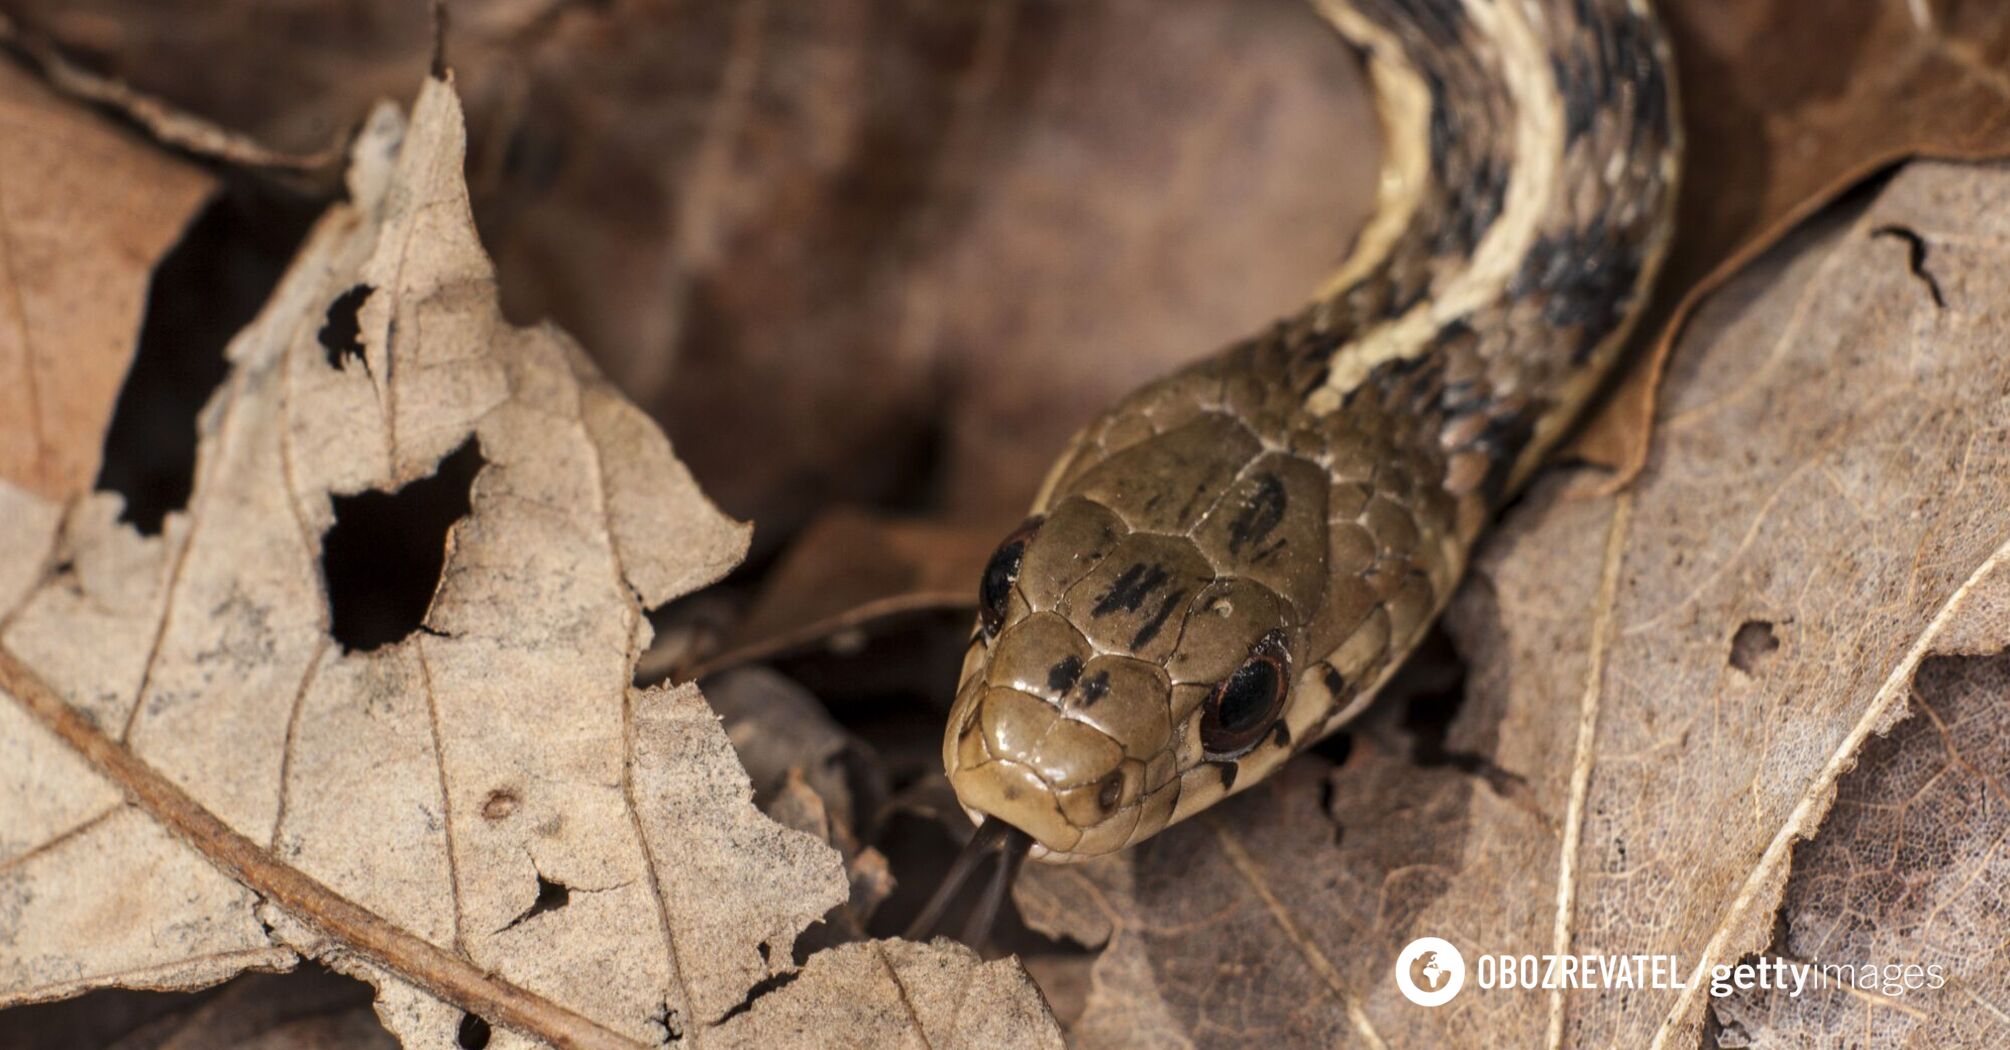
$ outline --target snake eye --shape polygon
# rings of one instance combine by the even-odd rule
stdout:
[[[980,580],[979,597],[980,624],[985,638],[994,637],[1003,623],[1012,589],[1018,578],[1026,547],[1044,519],[1036,516],[1024,522],[1000,544],[987,563]]]
[[[1281,632],[1273,630],[1258,641],[1243,664],[1222,681],[1205,701],[1200,727],[1204,756],[1208,760],[1234,759],[1248,752],[1265,736],[1282,708],[1289,676],[1289,659]]]

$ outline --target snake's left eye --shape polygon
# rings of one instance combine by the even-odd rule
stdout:
[[[1281,631],[1273,630],[1260,639],[1242,665],[1221,682],[1205,701],[1200,726],[1204,756],[1208,760],[1234,759],[1250,751],[1268,732],[1281,712],[1289,678],[1289,658]]]
[[[979,590],[980,623],[985,638],[995,636],[1004,621],[1012,589],[1017,581],[1026,548],[1044,518],[1034,517],[1023,523],[1001,543],[992,555],[982,574]]]

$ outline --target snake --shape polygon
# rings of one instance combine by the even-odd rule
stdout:
[[[973,842],[1049,863],[1089,860],[1129,848],[1259,782],[1368,706],[1447,604],[1483,533],[1605,387],[1670,243],[1682,145],[1670,45],[1647,0],[1314,0],[1315,7],[1359,56],[1375,95],[1383,156],[1374,209],[1342,262],[1300,311],[1127,395],[1076,434],[1045,478],[1028,517],[992,553],[978,583],[978,613],[943,736],[942,760],[959,805],[981,828]]]

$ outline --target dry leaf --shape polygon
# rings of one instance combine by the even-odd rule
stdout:
[[[287,974],[250,973],[203,993],[172,995],[145,992],[103,991],[73,1000],[13,1009],[6,1014],[8,1047],[91,1047],[100,1050],[201,1050],[226,1046],[235,1050],[394,1050],[397,1042],[379,1025],[371,1008],[372,991],[368,986],[312,965]]]
[[[719,577],[744,553],[747,530],[712,509],[649,421],[618,396],[557,329],[508,326],[467,209],[460,109],[448,85],[430,82],[408,127],[387,107],[370,120],[357,145],[349,200],[325,216],[264,312],[231,346],[232,372],[203,415],[196,491],[156,538],[116,523],[117,498],[89,494],[65,509],[56,543],[9,547],[5,558],[35,560],[33,590],[0,614],[0,813],[0,1005],[47,1000],[102,986],[193,989],[246,969],[286,969],[307,955],[378,985],[378,1017],[409,1046],[494,1045],[629,1046],[685,1036],[726,1040],[841,987],[871,1008],[831,1012],[811,1043],[848,1033],[1004,1031],[927,1008],[947,995],[1006,1005],[1016,1040],[1051,1039],[1051,1022],[1023,974],[949,945],[868,946],[903,960],[897,968],[859,972],[837,959],[794,973],[795,936],[848,894],[837,854],[760,816],[726,738],[695,688],[637,691],[629,682],[649,630],[644,611]],[[338,548],[390,555],[343,532],[394,501],[458,486],[465,512],[446,534],[436,591],[401,630],[346,616],[346,577],[332,568]],[[887,998],[918,1005],[890,1019]]]
[[[974,581],[1000,540],[995,523],[966,523],[888,517],[842,508],[824,513],[812,521],[760,581],[758,596],[714,652],[707,652],[691,671],[693,679],[873,627],[881,622],[922,613],[966,609],[974,605]],[[642,658],[645,669],[669,662],[654,649]]]
[[[1808,990],[1795,998],[1738,991],[1715,1007],[1720,1047],[1757,1047],[1864,1044],[1882,1047],[1986,1046],[2000,1041],[2004,1017],[1996,1006],[2010,997],[2010,969],[2000,961],[2005,865],[1999,848],[2010,827],[2002,791],[2010,756],[2003,701],[2010,693],[2010,663],[1998,635],[1988,647],[1993,655],[1963,658],[1935,657],[1922,663],[1910,702],[1915,715],[1865,746],[1860,767],[1841,778],[1834,809],[1816,839],[1796,847],[1779,928],[1763,957],[1815,965],[1882,964],[1860,986],[1803,979]],[[1995,600],[2010,598],[2010,587],[1998,587]]]
[[[853,833],[863,833],[885,803],[890,790],[884,768],[871,746],[839,725],[809,691],[775,671],[756,666],[723,674],[705,683],[708,702],[724,723],[725,731],[754,786],[756,802],[765,808],[791,776],[799,776],[824,802],[832,817]]]
[[[1890,726],[1931,723],[1937,678],[1918,678],[1925,708],[1907,707],[1922,662],[1936,654],[2000,652],[2009,644],[2010,365],[1999,351],[2010,324],[2010,170],[1921,163],[1905,169],[1868,208],[1800,234],[1706,309],[1676,355],[1655,449],[1637,487],[1615,498],[1570,501],[1559,479],[1538,487],[1487,545],[1449,620],[1472,676],[1439,764],[1419,765],[1363,739],[1330,776],[1316,757],[1128,856],[1076,870],[1038,872],[1019,896],[1036,925],[1107,947],[1074,1039],[1079,1046],[1129,1045],[1137,1033],[1187,1033],[1195,1045],[1236,1045],[1260,1035],[1282,1045],[1695,1047],[1709,1018],[1708,969],[1766,949],[1798,858],[1807,858],[1809,885],[1785,912],[1790,935],[1824,936],[1810,897],[1848,895],[1837,907],[1919,909],[1925,901],[1893,900],[1894,877],[1976,924],[1960,932],[1867,926],[1850,950],[1966,955],[1958,983],[1905,1000],[1934,1019],[1915,1038],[1971,1030],[1986,1007],[1968,999],[2004,982],[2003,930],[1985,852],[1994,835],[1953,809],[1934,846],[1886,861],[1885,882],[1836,888],[1822,879],[1866,849],[1864,820],[1828,815],[1839,782],[1853,766],[1865,792],[1911,790],[1922,774],[1904,740],[1876,742]],[[1397,950],[1418,935],[1444,936],[1468,954],[1676,954],[1687,990],[1525,992],[1469,990],[1436,1011],[1404,1002],[1390,977]],[[1916,275],[1909,244],[1896,227],[1926,246]]]
[[[1658,6],[1673,39],[1690,160],[1684,167],[1677,237],[1643,330],[1660,334],[1572,445],[1571,455],[1634,474],[1645,462],[1662,372],[1681,328],[1707,296],[1806,217],[1872,172],[1905,157],[1976,158],[2010,153],[2010,6],[1954,0],[1735,0],[1663,0]]]
[[[873,837],[890,793],[886,768],[869,745],[837,724],[812,693],[766,667],[755,666],[725,673],[706,681],[706,693],[754,787],[756,804],[780,824],[810,834],[836,849],[843,858],[852,893],[846,906],[827,918],[848,939],[860,939],[874,910],[893,890],[893,878],[884,854],[864,843]]]
[[[763,521],[762,544],[778,541],[832,499],[903,499],[941,473],[953,507],[1007,526],[1072,428],[1136,381],[1246,333],[1297,302],[1340,254],[1369,200],[1376,133],[1353,66],[1302,0],[929,5],[847,0],[807,12],[772,4],[672,6],[638,0],[588,6],[474,0],[457,4],[449,43],[476,112],[478,211],[500,258],[513,315],[552,315],[578,334],[623,388],[664,418],[692,465],[728,508]],[[1864,173],[1906,155],[1983,156],[2009,149],[2004,11],[1992,3],[1661,0],[1677,49],[1694,162],[1686,173],[1681,235],[1645,331],[1667,333],[1579,437],[1573,455],[1632,472],[1642,460],[1667,341],[1707,291]],[[381,93],[401,90],[425,64],[426,14],[414,5],[355,0],[289,13],[290,47],[231,3],[193,13],[125,0],[20,0],[16,17],[114,74],[286,150],[320,149]],[[739,454],[754,433],[771,446],[756,466]],[[948,434],[948,457],[929,460],[930,434]]]
[[[760,544],[778,542],[833,501],[906,501],[944,477],[951,508],[1008,527],[1071,432],[1123,391],[1297,308],[1340,259],[1373,194],[1378,133],[1352,57],[1305,0],[911,3],[900,0],[678,4],[633,0],[596,4],[471,0],[453,3],[447,46],[474,115],[473,185],[485,240],[495,247],[512,317],[552,316],[582,340],[618,385],[665,424],[684,459],[725,509],[760,522]],[[134,0],[15,0],[19,21],[132,84],[289,151],[317,150],[380,95],[402,91],[425,66],[424,5],[351,0],[286,11],[281,34],[238,2],[174,12]]]
[[[785,993],[763,996],[751,1009],[720,1026],[715,1042],[728,1047],[847,1047],[861,1050],[910,1045],[937,1048],[1060,1047],[1058,1033],[1050,1037],[1052,1019],[1023,970],[1012,960],[982,962],[973,951],[942,938],[925,945],[896,940],[870,941],[828,949],[812,957]]]
[[[14,65],[0,61],[0,155],[7,163],[0,180],[0,421],[0,477],[17,491],[0,499],[0,538],[9,552],[31,550],[30,534],[53,525],[18,497],[24,493],[56,505],[88,489],[97,473],[101,438],[135,347],[152,267],[180,235],[215,186],[204,173],[152,150],[129,133],[80,112]],[[0,602],[15,597],[16,577],[0,569]]]

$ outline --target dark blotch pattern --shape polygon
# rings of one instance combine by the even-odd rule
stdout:
[[[1173,612],[1187,596],[1186,589],[1177,589],[1166,595],[1154,613],[1151,619],[1142,625],[1132,640],[1131,647],[1134,651],[1141,649],[1158,635]]]
[[[1460,47],[1465,15],[1463,0],[1388,0],[1389,4],[1409,25],[1414,26],[1434,47],[1447,48]]]
[[[1529,413],[1513,412],[1494,417],[1472,446],[1486,451],[1489,464],[1486,476],[1478,491],[1489,504],[1499,504],[1504,497],[1515,461],[1534,435],[1534,419]]]
[[[1073,688],[1083,671],[1083,665],[1079,658],[1071,654],[1065,657],[1050,668],[1047,683],[1050,689],[1057,694],[1063,694]]]
[[[1624,236],[1609,230],[1602,215],[1581,229],[1538,239],[1509,285],[1509,295],[1521,300],[1540,294],[1546,297],[1542,319],[1553,328],[1578,330],[1572,363],[1583,364],[1591,351],[1621,324],[1633,298],[1641,266],[1640,250]]]
[[[1085,708],[1092,706],[1106,695],[1110,688],[1108,671],[1099,671],[1080,681],[1081,706]]]
[[[1479,161],[1471,178],[1458,184],[1451,192],[1446,220],[1438,232],[1432,248],[1441,254],[1469,255],[1499,216],[1503,208],[1508,185],[1509,165],[1498,158],[1488,157]]]
[[[1566,139],[1566,145],[1574,143],[1590,130],[1599,105],[1599,97],[1595,80],[1595,72],[1582,55],[1559,55],[1552,57],[1553,70],[1564,106]]]
[[[1100,618],[1121,610],[1125,612],[1136,612],[1150,595],[1169,581],[1170,575],[1162,566],[1154,565],[1148,567],[1140,563],[1129,567],[1113,581],[1109,589],[1091,610],[1091,615]]]
[[[1283,520],[1288,507],[1288,493],[1281,479],[1275,473],[1265,472],[1255,478],[1255,490],[1230,525],[1228,550],[1231,555],[1240,557],[1245,547],[1260,546]]]

